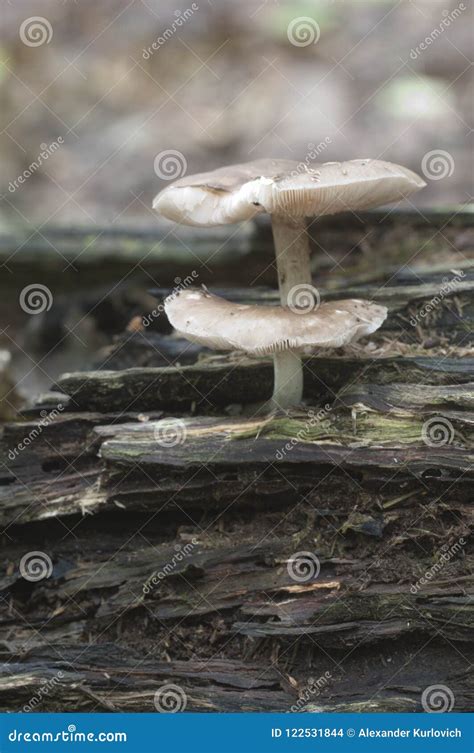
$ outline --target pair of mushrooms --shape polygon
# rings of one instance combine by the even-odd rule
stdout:
[[[165,299],[165,310],[173,327],[188,340],[218,350],[237,350],[253,355],[273,354],[274,363],[274,390],[271,405],[276,408],[286,408],[301,403],[303,391],[302,353],[316,347],[341,347],[379,329],[387,315],[387,308],[362,300],[345,300],[319,304],[317,290],[312,287],[309,241],[306,218],[347,211],[366,209],[404,198],[426,185],[418,175],[398,165],[376,160],[364,159],[308,165],[301,171],[301,163],[288,160],[263,159],[179,179],[156,196],[153,206],[161,215],[176,222],[198,226],[224,225],[250,219],[264,212],[271,214],[281,306],[236,305],[200,289],[188,289]]]

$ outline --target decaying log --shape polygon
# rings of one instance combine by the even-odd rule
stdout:
[[[469,498],[473,467],[473,384],[468,382],[470,358],[438,365],[437,359],[382,359],[367,366],[362,378],[378,377],[383,384],[361,381],[354,384],[356,372],[354,361],[314,359],[325,366],[328,379],[332,378],[332,402],[313,408],[312,414],[296,413],[290,420],[276,417],[271,421],[246,419],[187,417],[159,420],[160,413],[105,413],[106,409],[128,408],[131,395],[145,394],[147,402],[131,406],[143,409],[167,404],[152,393],[152,385],[176,379],[179,373],[171,369],[148,369],[109,373],[99,372],[63,378],[73,397],[65,410],[57,411],[53,421],[39,417],[7,426],[2,439],[6,460],[0,473],[4,486],[0,488],[0,518],[4,525],[43,519],[56,515],[84,514],[121,505],[134,509],[149,509],[182,499],[186,507],[200,507],[206,494],[205,508],[224,506],[237,495],[243,504],[251,502],[255,486],[267,501],[294,494],[295,487],[305,492],[317,483],[326,486],[338,479],[349,479],[348,472],[366,489],[374,489],[384,478],[387,488],[417,488],[420,484],[434,490],[444,490],[460,477],[455,489],[464,498]],[[237,368],[192,366],[179,387],[185,397],[191,369],[200,376],[225,368],[236,378]],[[88,400],[102,406],[103,413],[70,411],[73,404],[86,405]],[[425,423],[442,433],[430,444],[423,435]],[[418,381],[400,384],[400,372]],[[138,389],[137,378],[153,377]],[[99,450],[104,465],[101,472],[98,457]],[[130,386],[123,391],[122,386],[128,378]],[[24,447],[27,436],[35,440]],[[100,381],[106,388],[102,391],[96,386]],[[165,442],[168,434],[172,437],[170,446]],[[235,390],[227,395],[235,400]],[[56,395],[56,405],[63,405]]]
[[[97,646],[76,647],[71,645],[61,645],[53,649],[45,647],[30,650],[26,656],[13,656],[10,662],[2,665],[3,677],[0,683],[0,707],[8,698],[7,707],[14,710],[71,707],[81,711],[151,711],[155,709],[155,694],[172,681],[186,694],[188,711],[288,711],[292,709],[315,711],[421,711],[420,694],[433,677],[428,662],[439,661],[439,649],[429,646],[416,674],[402,665],[399,659],[408,659],[400,647],[400,656],[389,656],[393,680],[380,692],[374,692],[380,667],[361,666],[356,687],[349,690],[350,677],[339,667],[331,665],[332,672],[326,669],[328,680],[315,691],[305,693],[306,686],[303,682],[258,660],[250,662],[218,659],[158,662],[153,656],[145,657],[110,643],[103,643]],[[438,666],[455,694],[458,709],[467,711],[474,695],[468,674],[459,669],[461,661],[448,647],[445,658]]]
[[[16,415],[16,410],[20,403],[18,396],[16,392],[13,380],[9,371],[10,355],[8,351],[0,349],[0,421],[11,419]]]
[[[310,356],[305,361],[305,405],[287,415],[253,416],[254,404],[269,398],[272,388],[272,361],[207,353],[174,337],[161,314],[147,327],[124,331],[95,358],[96,369],[59,376],[52,389],[5,426],[0,437],[0,519],[3,567],[0,576],[0,710],[154,711],[160,687],[177,684],[190,711],[286,711],[296,708],[308,711],[420,711],[423,689],[443,683],[454,693],[454,711],[469,711],[473,703],[474,560],[470,540],[474,462],[474,356],[471,352],[474,312],[471,216],[427,213],[328,219],[310,230],[337,261],[355,247],[354,257],[333,280],[329,259],[318,255],[324,297],[372,297],[391,309],[385,328],[357,351]],[[48,238],[84,273],[81,286],[129,272],[146,248],[145,270],[159,272],[162,297],[190,267],[189,238],[166,240],[161,231],[90,234],[52,229],[26,240],[9,263],[20,286],[42,243],[49,262],[37,280],[57,281],[58,269]],[[266,223],[251,231],[247,226],[217,258],[212,273],[201,267],[199,281],[220,285],[274,284],[272,276],[261,275],[273,253]],[[46,578],[28,580],[18,566],[26,553],[40,551],[51,563]],[[234,300],[275,302],[274,292],[263,288],[221,290]],[[136,297],[123,295],[118,323],[135,313]],[[5,262],[19,238],[0,238],[0,255]],[[203,263],[209,252],[209,235],[191,246]],[[307,577],[294,577],[299,554],[314,568]],[[431,245],[439,256],[423,267],[423,248]],[[105,305],[99,319],[114,319],[117,307]],[[444,280],[458,279],[434,305]],[[98,269],[106,258],[114,262],[101,278]],[[420,250],[417,268],[402,265]],[[65,276],[65,289],[76,278],[73,267]]]
[[[135,269],[137,261],[166,285],[173,285],[175,276],[187,276],[197,265],[205,283],[231,280],[247,286],[258,273],[261,285],[274,279],[262,274],[262,261],[270,261],[274,253],[270,222],[265,218],[259,218],[257,222],[244,223],[237,228],[209,228],[205,231],[156,223],[147,228],[99,227],[42,227],[39,233],[29,227],[12,226],[11,231],[0,233],[0,262],[20,276],[23,271],[29,283],[33,274],[38,282],[61,278],[63,287],[77,277],[75,271],[80,270],[84,286],[108,279],[115,280]],[[447,253],[459,252],[458,262],[464,261],[473,250],[472,211],[461,207],[450,207],[445,209],[417,211],[376,211],[324,217],[314,221],[310,229],[314,251],[328,249],[328,257],[322,256],[323,265],[332,270],[335,262],[351,253],[353,266],[359,268],[367,279],[380,277],[387,269],[395,271],[424,251],[432,257],[434,248],[441,258]],[[211,249],[219,248],[219,253],[212,252],[212,266],[208,262]],[[379,256],[382,247],[384,255],[382,263]],[[213,270],[212,278],[209,273],[209,265]]]
[[[102,409],[109,411],[155,411],[165,407],[169,410],[189,409],[195,404],[201,412],[212,412],[233,403],[258,402],[270,398],[273,381],[273,366],[270,360],[247,359],[243,357],[236,360],[225,359],[204,361],[183,367],[133,368],[117,371],[81,372],[63,375],[58,381],[57,388],[65,392],[72,400],[73,407],[79,410]],[[403,379],[410,384],[462,384],[473,379],[474,371],[474,358],[461,359],[420,357],[392,358],[375,358],[369,356],[354,359],[315,357],[305,359],[305,397],[318,403],[333,399],[338,390],[346,384],[358,380],[384,384]]]

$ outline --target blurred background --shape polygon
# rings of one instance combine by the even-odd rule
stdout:
[[[222,165],[267,156],[324,161],[370,156],[401,163],[427,176],[428,188],[412,198],[418,206],[468,203],[472,189],[472,5],[470,0],[315,0],[311,2],[262,0],[145,0],[1,0],[0,132],[1,187],[0,217],[31,223],[139,223],[155,221],[150,207],[154,195],[169,179]]]

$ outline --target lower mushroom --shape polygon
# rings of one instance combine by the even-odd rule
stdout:
[[[310,348],[319,347],[328,348],[345,346],[378,329],[387,316],[387,308],[362,300],[353,299],[323,303],[318,307],[306,312],[278,306],[244,305],[229,302],[204,290],[188,289],[165,299],[165,310],[170,322],[177,332],[190,341],[218,350],[236,350],[252,355],[273,355],[275,366],[274,390],[271,405],[276,408],[287,408],[302,402],[303,382],[299,354]]]

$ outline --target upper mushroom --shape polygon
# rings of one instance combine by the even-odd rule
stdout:
[[[342,162],[315,163],[308,165],[289,160],[260,159],[256,161],[219,168],[213,171],[181,178],[160,192],[154,200],[153,207],[163,216],[180,223],[202,226],[224,225],[250,219],[260,213],[282,216],[288,221],[297,221],[303,218],[374,207],[404,198],[426,185],[418,175],[402,166],[378,160],[359,159]]]
[[[342,162],[313,163],[309,165],[288,160],[261,159],[252,162],[223,167],[210,172],[181,178],[156,195],[153,206],[162,216],[180,223],[201,226],[223,225],[250,219],[258,214],[265,213],[271,214],[281,302],[285,306],[294,287],[301,284],[311,284],[309,237],[306,230],[306,218],[369,208],[405,198],[426,184],[419,176],[404,167],[380,160],[360,159]]]
[[[312,285],[309,238],[306,228],[306,218],[347,211],[366,209],[404,198],[426,185],[418,175],[401,166],[377,160],[365,159],[309,165],[288,160],[261,159],[252,162],[220,168],[211,172],[181,178],[158,194],[153,205],[160,214],[179,223],[201,226],[223,225],[250,219],[264,212],[271,214],[281,305],[293,309],[302,293],[305,297],[314,292],[314,310],[319,304],[319,293]],[[301,358],[292,353],[292,363],[287,391],[279,391],[279,406],[284,407],[301,400],[303,383]],[[288,375],[287,357],[277,352],[275,358],[275,385],[282,383],[281,375]],[[307,306],[303,315],[311,313]]]

